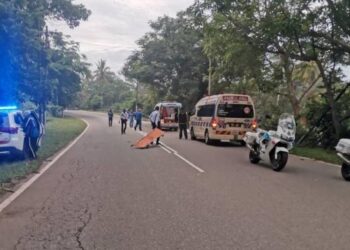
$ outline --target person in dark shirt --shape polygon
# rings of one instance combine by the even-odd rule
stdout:
[[[175,110],[175,116],[174,114],[175,123],[178,123],[178,110]]]
[[[185,113],[183,109],[181,109],[180,112],[179,116],[178,114],[179,131],[179,139],[182,139],[183,132],[186,140],[188,138],[187,131],[188,117],[186,113]]]
[[[121,134],[125,134],[126,132],[128,118],[128,114],[124,108],[123,111],[120,116],[121,124]]]
[[[136,123],[134,128],[136,132],[137,127],[139,127],[139,130],[142,131],[142,115],[143,115],[140,109],[138,110],[134,113],[134,115]]]
[[[113,123],[113,117],[114,115],[112,110],[111,108],[108,112],[109,127],[111,127]]]
[[[32,111],[28,113],[27,112],[24,122],[24,129],[25,135],[24,144],[25,150],[28,156],[32,159],[36,159],[37,157],[37,152],[39,148],[40,144],[39,140],[41,135],[41,131],[39,119],[36,113]]]

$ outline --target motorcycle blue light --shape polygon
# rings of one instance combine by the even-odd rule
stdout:
[[[17,106],[0,106],[0,110],[16,110],[17,108]]]

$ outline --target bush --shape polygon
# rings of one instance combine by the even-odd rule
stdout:
[[[47,107],[50,114],[54,117],[63,117],[63,112],[64,108],[60,106],[56,105],[50,105]]]

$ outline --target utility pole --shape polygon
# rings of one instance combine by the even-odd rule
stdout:
[[[42,109],[41,112],[42,113],[41,117],[41,121],[45,127],[46,123],[46,96],[44,96],[42,101],[41,108]],[[50,47],[49,34],[48,27],[46,24],[45,31],[45,46],[44,46],[46,54],[48,55],[47,53]],[[45,88],[48,83],[48,62],[46,57],[45,61],[45,65],[44,80],[44,87],[45,85]],[[45,92],[44,95],[46,94]],[[57,98],[58,100],[58,95]]]
[[[211,94],[212,82],[212,64],[211,53],[212,41],[210,37],[209,39],[209,46],[210,48],[208,56],[209,63],[208,76],[208,96],[212,95]]]
[[[136,89],[135,87],[136,95],[136,100],[135,111],[139,110],[138,109],[138,96],[139,92],[138,94],[139,90],[139,83],[137,80],[136,85]]]
[[[209,72],[208,83],[208,96],[212,95],[211,94],[211,86],[212,70],[212,62],[210,56],[209,57],[209,70],[208,74]]]

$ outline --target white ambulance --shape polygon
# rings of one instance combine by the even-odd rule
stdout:
[[[159,106],[161,130],[177,130],[178,128],[178,120],[177,122],[179,112],[182,106],[182,104],[177,102],[161,102],[155,105],[155,107]]]
[[[231,94],[219,94],[221,95],[216,95],[204,97],[196,104],[194,113],[190,120],[190,132],[192,140],[199,139],[204,139],[206,144],[210,144],[216,141],[238,141],[244,144],[243,139],[246,132],[255,130],[257,126],[254,104],[251,97],[247,95]]]

